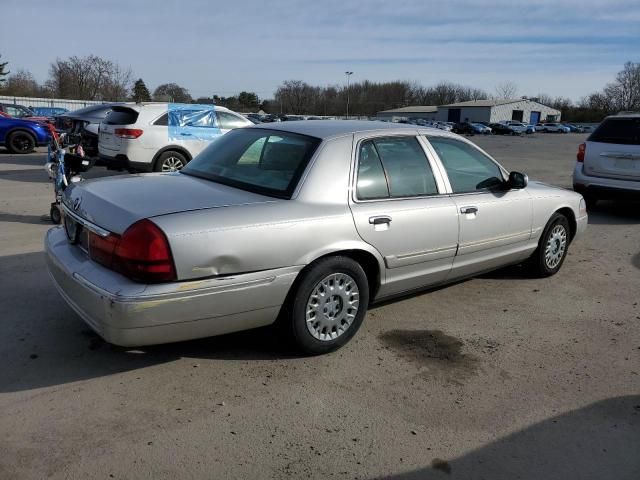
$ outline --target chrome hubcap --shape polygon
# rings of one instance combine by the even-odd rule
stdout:
[[[181,159],[171,156],[164,160],[162,167],[162,172],[173,172],[181,169],[185,166]]]
[[[566,250],[567,238],[567,233],[565,227],[562,225],[556,225],[552,230],[549,236],[545,249],[545,262],[548,268],[553,269],[559,264],[563,257]]]
[[[347,274],[336,273],[328,276],[321,280],[314,288],[308,299],[306,309],[306,323],[309,333],[315,338],[321,341],[329,341],[337,338],[347,331],[355,319],[359,305],[359,289],[354,279]]]

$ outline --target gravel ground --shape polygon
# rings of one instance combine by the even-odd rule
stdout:
[[[43,153],[15,157],[0,150],[0,479],[349,478],[439,479],[640,479],[640,218],[638,204],[606,203],[591,214],[587,234],[573,245],[560,274],[546,280],[529,279],[518,267],[374,307],[354,341],[338,352],[317,358],[293,357],[269,329],[136,350],[111,347],[91,332],[57,294],[46,272],[41,246],[53,190],[42,169]],[[584,135],[538,134],[525,137],[472,137],[508,168],[528,173],[530,177],[570,188],[575,152]],[[94,169],[90,176],[104,176],[102,169]]]

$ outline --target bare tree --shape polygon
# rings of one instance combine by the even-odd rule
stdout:
[[[495,86],[495,99],[515,99],[518,91],[517,83],[511,81],[505,81]]]
[[[29,71],[20,69],[15,73],[9,76],[2,90],[3,95],[7,95],[25,97],[39,97],[42,93],[42,89]]]
[[[62,98],[70,98],[94,100],[125,100],[131,84],[131,70],[123,68],[113,62],[94,55],[83,57],[73,56],[65,60],[57,59],[51,64],[49,72],[49,79],[45,84],[53,94]]]

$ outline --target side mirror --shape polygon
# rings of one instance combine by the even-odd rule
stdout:
[[[523,189],[527,187],[528,183],[528,175],[519,172],[513,171],[509,174],[508,186],[512,189]]]

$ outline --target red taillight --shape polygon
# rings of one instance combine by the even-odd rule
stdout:
[[[116,128],[114,132],[115,136],[122,138],[129,139],[136,139],[143,134],[143,130],[139,129],[120,128]]]
[[[89,250],[91,259],[108,268],[112,268],[114,250],[120,239],[119,235],[111,234],[105,237],[102,237],[92,232],[89,232]]]
[[[89,247],[90,256],[94,261],[120,273],[133,280],[145,283],[158,283],[176,280],[176,274],[172,256],[167,238],[161,230],[151,221],[145,219],[137,222],[127,229],[122,236],[111,234],[106,237],[101,237],[93,233],[90,234]]]
[[[581,162],[580,163],[584,162],[586,148],[586,144],[584,143],[583,143],[579,145],[579,146],[577,154],[577,162]]]

